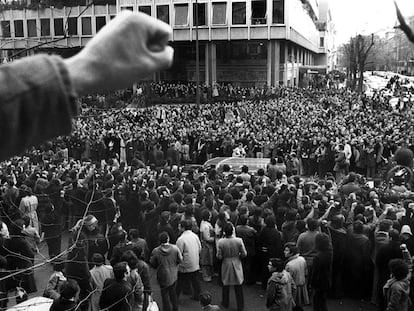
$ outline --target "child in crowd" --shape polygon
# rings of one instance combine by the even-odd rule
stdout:
[[[199,299],[202,311],[220,311],[220,307],[216,305],[213,305],[211,304],[212,298],[211,294],[208,292],[204,292],[199,295]]]

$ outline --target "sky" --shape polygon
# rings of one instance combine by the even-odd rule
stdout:
[[[339,45],[347,42],[350,37],[360,33],[365,35],[373,33],[380,33],[393,28],[397,21],[393,0],[328,0],[331,10],[332,17],[336,30],[336,44]],[[414,0],[397,0],[397,2],[403,15],[406,17],[414,15]]]

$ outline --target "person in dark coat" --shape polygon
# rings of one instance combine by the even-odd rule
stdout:
[[[375,289],[378,294],[378,310],[381,311],[385,310],[385,302],[383,294],[383,288],[386,283],[388,279],[390,274],[389,267],[389,262],[393,259],[400,258],[404,258],[400,247],[401,245],[399,232],[395,229],[391,229],[389,233],[390,241],[387,245],[381,246],[378,250],[375,261],[379,272],[377,288]]]
[[[330,243],[329,236],[323,233],[319,233],[315,238],[315,247],[317,251],[317,254],[313,261],[313,268],[312,273],[309,280],[310,285],[313,290],[313,311],[327,311],[327,295],[330,288],[332,284],[332,260],[333,256],[332,251],[332,247]]]
[[[346,241],[346,232],[344,228],[344,223],[345,219],[343,215],[339,214],[334,216],[328,228],[331,239],[333,250],[332,273],[332,281],[331,296],[335,298],[341,298],[343,295],[343,284],[344,268],[345,266],[344,261],[346,252],[348,251]]]
[[[361,299],[369,297],[372,283],[372,279],[368,276],[373,276],[373,264],[370,256],[372,248],[369,238],[363,233],[364,229],[364,224],[358,220],[353,223],[353,232],[350,232],[347,236],[347,246],[345,256],[346,268],[345,272],[347,293],[354,298]]]
[[[11,278],[9,288],[17,287],[21,287],[29,294],[37,291],[36,283],[35,282],[33,269],[29,269],[33,266],[35,254],[30,244],[26,239],[22,233],[24,222],[22,219],[17,219],[10,225],[10,239],[5,241],[5,248],[8,253],[7,257],[8,269],[14,271],[21,269],[26,271],[18,274]]]
[[[102,292],[99,303],[99,306],[103,309],[110,311],[130,311],[133,294],[133,289],[131,283],[127,281],[130,272],[130,268],[126,262],[119,262],[113,267],[114,279],[109,279],[105,280]]]
[[[236,236],[242,239],[247,251],[247,256],[244,258],[242,258],[242,262],[245,280],[245,282],[247,285],[255,283],[255,276],[253,273],[253,259],[256,255],[256,248],[257,234],[256,230],[251,227],[247,225],[248,217],[244,214],[239,217],[239,224],[236,228]]]
[[[60,292],[60,296],[58,299],[54,300],[53,304],[51,306],[49,311],[75,311],[77,306],[77,304],[76,297],[79,291],[79,287],[75,280],[69,280],[63,282]]]
[[[270,274],[267,267],[270,258],[283,258],[283,248],[281,236],[280,232],[277,230],[276,225],[275,216],[268,216],[265,221],[266,227],[264,227],[258,236],[257,241],[259,259],[261,270],[261,275],[262,287],[265,287]]]

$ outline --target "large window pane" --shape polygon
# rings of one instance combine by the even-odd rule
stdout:
[[[175,25],[178,26],[187,26],[188,24],[188,4],[176,4],[175,7]]]
[[[76,17],[69,17],[68,20],[68,35],[76,35],[78,34],[77,19]]]
[[[28,36],[29,37],[37,37],[37,29],[36,20],[32,19],[31,20],[27,20]]]
[[[257,0],[251,2],[252,16],[251,14],[252,19],[251,23],[255,25],[260,24],[266,24],[266,0]]]
[[[234,2],[236,3],[232,3],[232,23],[235,24],[246,24],[246,3],[244,2]]]
[[[206,16],[207,14],[206,3],[198,3],[197,6],[194,2],[193,7],[193,25],[196,26],[196,11],[198,14],[198,26],[202,26],[206,25],[206,20],[207,20]]]
[[[158,19],[168,24],[170,23],[169,16],[169,5],[161,5],[157,6],[157,13],[156,11],[157,17]]]
[[[150,16],[151,16],[151,6],[139,6],[139,12],[145,13],[146,14]]]
[[[15,33],[15,37],[22,37],[24,36],[23,27],[23,20],[15,20],[14,23]]]
[[[225,2],[219,3],[214,3],[213,1],[212,6],[213,11],[212,18],[212,24],[215,25],[223,25],[227,24],[227,18],[226,20],[227,13],[226,15],[227,7]]]
[[[63,19],[61,18],[56,18],[58,19],[54,19],[54,28],[55,36],[63,36],[64,34]]]
[[[127,6],[129,7],[121,7],[121,11],[124,10],[128,10],[133,11],[133,7],[131,6]]]
[[[50,36],[50,19],[41,19],[41,36]]]
[[[272,22],[275,24],[284,24],[284,0],[273,0],[273,17]]]
[[[2,35],[2,36],[6,38],[10,38],[11,37],[10,22],[11,21],[1,21]]]
[[[92,35],[91,17],[83,17],[82,20],[82,35]]]
[[[106,25],[106,17],[104,16],[97,16],[96,19],[96,32],[97,32],[101,29]]]

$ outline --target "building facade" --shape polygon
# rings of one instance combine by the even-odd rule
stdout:
[[[1,46],[3,59],[40,52],[56,52],[68,57],[78,51],[89,41],[92,36],[120,11],[125,10],[139,11],[155,17],[171,25],[173,29],[171,44],[175,50],[175,58],[173,66],[170,70],[156,74],[153,78],[172,81],[196,81],[196,39],[198,34],[200,81],[209,85],[214,83],[229,82],[238,85],[274,86],[279,84],[290,85],[298,85],[315,72],[327,71],[330,51],[327,38],[331,35],[329,7],[321,0],[152,0],[127,0],[107,1],[76,0],[68,7],[68,1],[62,1],[67,6],[46,4],[37,7],[31,3],[30,7],[17,8],[3,7],[1,11]]]

